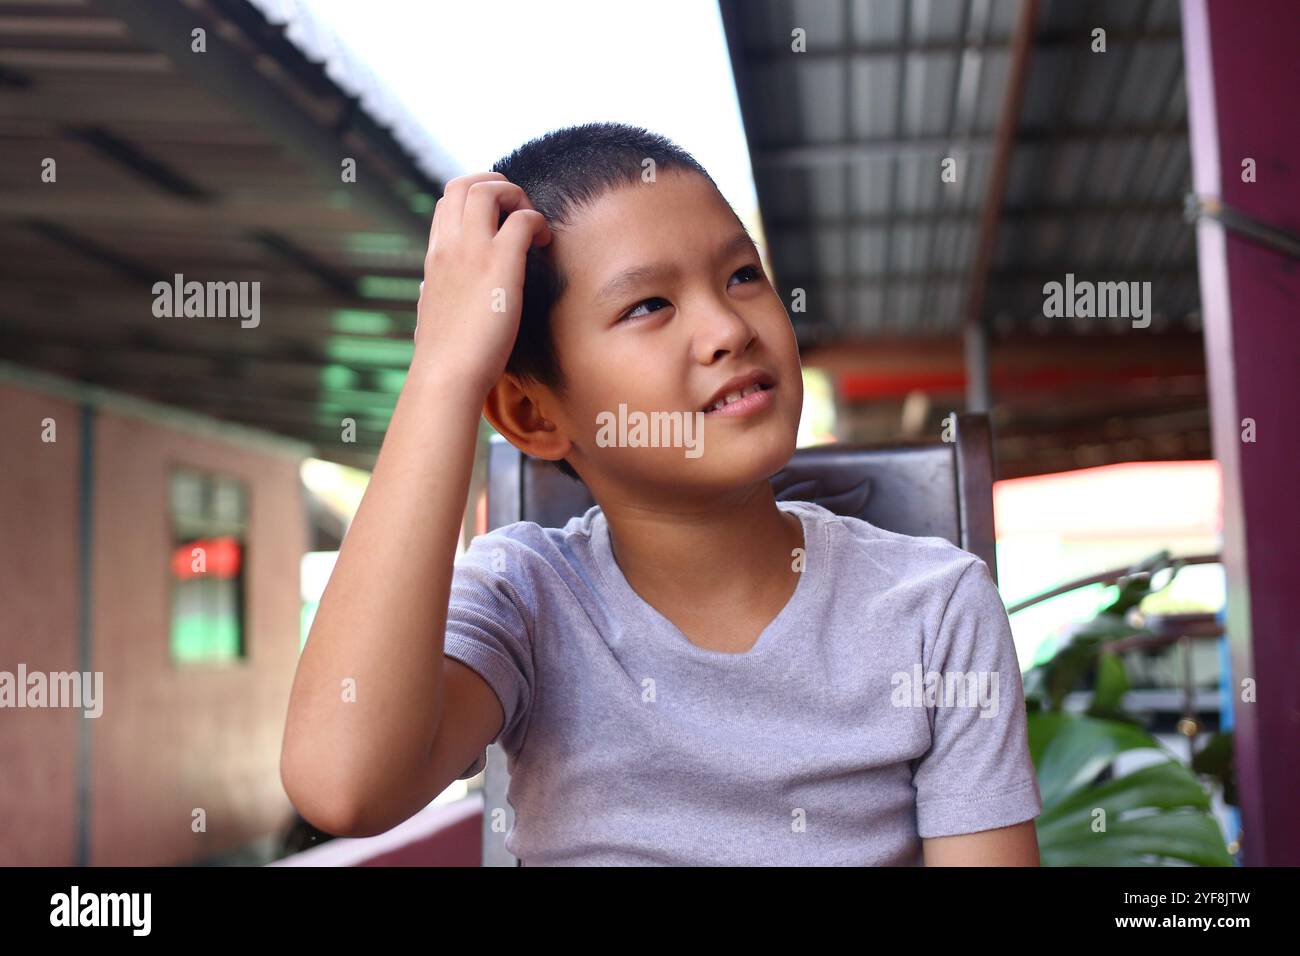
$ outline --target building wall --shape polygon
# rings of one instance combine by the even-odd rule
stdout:
[[[90,624],[91,670],[103,672],[103,716],[87,720],[77,710],[0,711],[0,749],[6,777],[19,783],[0,788],[0,863],[76,864],[77,722],[85,720],[90,730],[86,862],[92,865],[169,865],[206,859],[281,830],[293,811],[280,783],[278,765],[286,708],[299,647],[299,563],[309,541],[296,457],[196,430],[101,406],[94,413]],[[0,669],[14,670],[12,660],[27,659],[29,670],[76,670],[77,660],[79,466],[76,405],[5,387],[2,446],[7,467],[0,475],[0,520],[10,530],[0,547],[0,566],[17,599],[0,611]],[[174,665],[169,650],[170,471],[177,465],[217,472],[245,481],[248,495],[245,589],[245,660],[227,665]],[[49,413],[59,417],[57,450],[47,451],[39,442],[39,420]]]
[[[0,561],[0,670],[16,675],[21,662],[29,672],[71,671],[78,667],[77,601],[80,410],[76,405],[51,396],[29,392],[0,382]],[[65,710],[0,708],[0,865],[72,864],[75,856],[76,760],[79,712]],[[41,421],[55,419],[54,443],[41,441]]]

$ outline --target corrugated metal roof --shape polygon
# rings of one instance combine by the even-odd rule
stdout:
[[[720,0],[775,278],[788,303],[803,289],[805,311],[790,310],[806,361],[835,375],[844,435],[857,442],[896,438],[903,395],[936,397],[926,429],[963,396],[962,340],[975,322],[986,331],[995,365],[994,407],[1003,475],[1115,460],[1209,454],[1194,230],[1182,216],[1191,176],[1178,2],[1174,0],[1040,0],[1031,36],[982,295],[976,292],[981,224],[993,181],[999,123],[1007,96],[1021,0]],[[1152,325],[1139,331],[1128,321],[1045,317],[1044,284],[1067,276],[1094,281],[1151,281]],[[1106,30],[1106,52],[1091,50],[1095,27]],[[944,159],[956,160],[956,182],[940,178]]]
[[[309,61],[322,65],[326,75],[343,90],[358,100],[361,106],[380,126],[389,130],[393,136],[410,154],[415,163],[433,180],[444,181],[455,176],[455,164],[429,133],[376,77],[370,67],[348,47],[345,41],[307,5],[294,0],[246,0],[261,12],[268,22],[282,29],[285,37],[297,47]]]
[[[1008,48],[1018,6],[1014,0],[835,0],[812,2],[723,0],[773,268],[783,289],[805,288],[810,312],[795,317],[803,343],[885,334],[952,333],[959,331],[1008,68]],[[985,307],[986,318],[1000,333],[1041,329],[1042,284],[1067,273],[1104,273],[1106,279],[1150,278],[1163,313],[1156,325],[1197,311],[1193,231],[1181,218],[1181,199],[1190,176],[1177,1],[1084,3],[1046,2],[1038,22]],[[1103,23],[1109,34],[1106,54],[1091,53],[1091,27]],[[941,162],[956,159],[957,182],[941,182]],[[791,50],[795,28],[806,33],[806,53]]]
[[[48,0],[0,4],[0,276],[7,290],[0,305],[0,354],[26,365],[311,442],[321,456],[366,467],[373,462],[411,355],[416,297],[433,205],[441,192],[444,159],[415,124],[304,6],[283,0],[193,0],[142,4],[129,0]],[[188,280],[260,282],[262,318],[256,329],[218,318],[160,320],[152,314],[152,285],[180,273]],[[344,182],[340,166],[346,157],[357,160],[357,182]],[[356,442],[341,442],[342,419],[356,419]],[[206,29],[206,52],[191,50],[191,29]],[[45,159],[56,160],[56,182],[41,179]]]

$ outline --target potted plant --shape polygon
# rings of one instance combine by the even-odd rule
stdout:
[[[1188,768],[1120,706],[1130,684],[1120,654],[1152,635],[1128,616],[1152,591],[1155,574],[1169,570],[1166,588],[1181,565],[1164,552],[1134,568],[1118,582],[1118,596],[1092,619],[1074,627],[1024,674],[1029,743],[1043,801],[1043,811],[1036,821],[1041,862],[1047,866],[1233,865],[1220,826],[1210,810],[1210,797],[1195,772],[1219,773],[1224,780],[1231,765],[1229,744],[1218,734]],[[1131,772],[1117,772],[1116,757],[1136,750],[1158,750],[1166,758]],[[1066,695],[1081,691],[1092,695],[1082,712],[1066,712]]]

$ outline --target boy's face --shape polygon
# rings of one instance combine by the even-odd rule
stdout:
[[[803,396],[797,341],[785,306],[766,277],[755,248],[718,191],[698,173],[663,170],[655,182],[630,185],[605,192],[554,233],[551,255],[568,282],[552,313],[552,335],[568,387],[563,402],[548,394],[541,411],[573,445],[563,450],[596,495],[639,491],[638,498],[666,492],[678,500],[696,490],[706,496],[764,479],[784,467],[794,452]],[[754,371],[763,372],[774,385],[748,414],[699,414],[734,377]],[[631,440],[619,444],[620,405],[625,405],[629,440],[636,412],[643,413],[646,433],[677,441],[676,447],[631,447]],[[678,412],[682,431],[655,425],[654,412]]]

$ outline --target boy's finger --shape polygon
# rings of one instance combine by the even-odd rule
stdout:
[[[499,231],[493,244],[503,244],[516,256],[522,265],[523,255],[531,245],[535,244],[541,247],[551,243],[552,233],[544,216],[532,208],[516,210],[509,215]]]
[[[475,182],[492,181],[506,181],[504,174],[484,171],[469,174],[452,179],[446,185],[443,195],[436,205],[430,232],[430,246],[437,232],[441,228],[451,233],[460,233],[464,211],[464,207],[469,189]]]
[[[531,209],[531,204],[521,187],[509,182],[481,182],[474,185],[468,192],[462,224],[462,234],[473,236],[490,241],[496,234],[504,216],[520,208]]]

